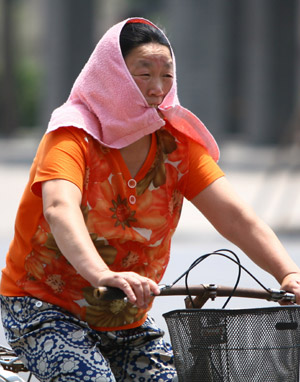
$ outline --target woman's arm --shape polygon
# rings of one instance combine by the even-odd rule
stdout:
[[[103,285],[117,287],[123,290],[126,294],[130,302],[135,304],[140,307],[145,307],[150,298],[150,293],[159,294],[159,288],[155,282],[145,277],[143,277],[133,272],[111,272],[97,251],[91,239],[85,224],[82,212],[80,208],[81,200],[81,192],[77,186],[70,182],[65,180],[56,179],[44,182],[42,186],[43,208],[45,218],[50,226],[51,231],[61,252],[73,266],[81,276],[91,283],[95,287]]]
[[[221,177],[214,182],[195,197],[192,202],[224,237],[236,245],[248,255],[255,263],[275,277],[282,287],[295,293],[300,304],[300,269],[290,257],[271,228],[261,220],[248,205],[244,203],[234,191],[225,177]]]

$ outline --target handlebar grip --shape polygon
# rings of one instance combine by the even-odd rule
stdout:
[[[115,287],[103,287],[105,286],[101,287],[95,288],[93,293],[95,298],[102,300],[109,301],[117,299],[122,299],[126,298],[126,294],[120,289]]]

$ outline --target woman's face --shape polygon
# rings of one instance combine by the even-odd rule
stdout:
[[[129,71],[146,100],[149,106],[156,108],[161,104],[164,98],[171,88],[173,83],[173,62],[169,48],[163,45],[156,43],[148,43],[135,48],[124,58]]]

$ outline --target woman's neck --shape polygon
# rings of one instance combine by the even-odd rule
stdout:
[[[147,135],[142,138],[126,147],[120,149],[121,154],[132,176],[135,177],[143,165],[148,155],[151,145],[151,139],[152,139],[151,135]]]

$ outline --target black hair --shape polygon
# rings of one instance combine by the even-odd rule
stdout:
[[[120,45],[122,54],[124,58],[135,48],[141,45],[152,43],[157,43],[165,46],[169,48],[171,54],[172,54],[170,45],[167,39],[161,31],[157,28],[149,24],[142,23],[138,23],[134,22],[125,24],[120,34]]]

